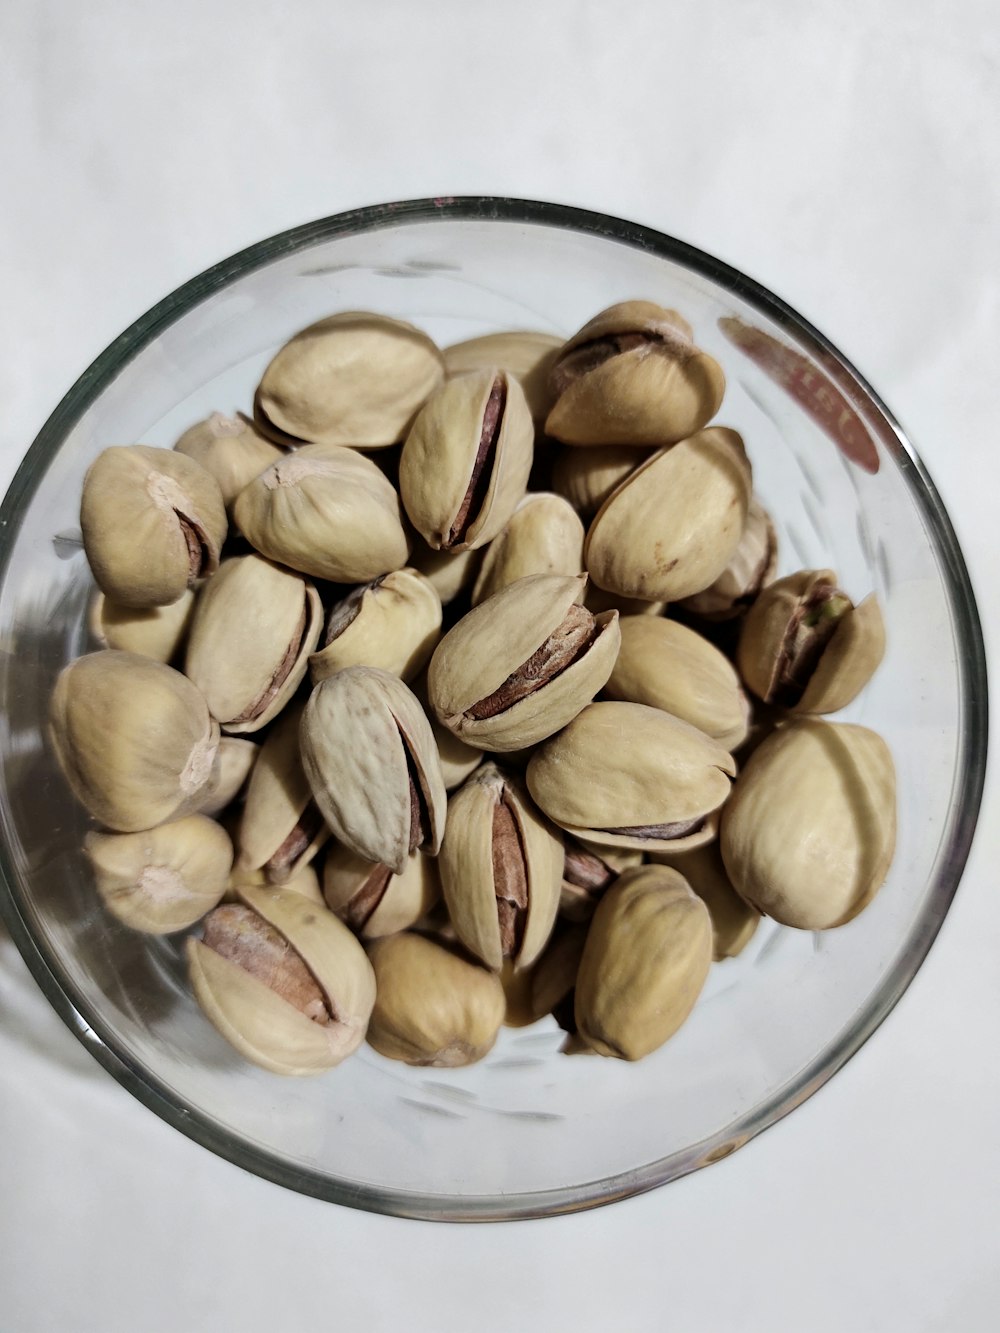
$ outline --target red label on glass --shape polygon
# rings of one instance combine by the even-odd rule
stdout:
[[[722,333],[793,398],[834,441],[846,457],[869,473],[879,471],[879,458],[873,439],[858,414],[837,387],[805,356],[760,330],[736,318],[723,318],[718,321]]]

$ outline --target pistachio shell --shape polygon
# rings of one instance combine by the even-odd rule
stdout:
[[[299,869],[295,875],[279,887],[281,892],[296,892],[305,897],[316,906],[326,908],[318,874],[313,864],[308,864]],[[240,890],[247,887],[256,888],[263,888],[273,892],[280,890],[268,882],[262,870],[241,870],[235,866],[229,877],[229,883],[223,901],[239,901]]]
[[[557,926],[549,943],[530,973],[531,983],[530,1003],[532,1016],[536,1019],[553,1012],[561,1026],[575,1033],[576,1027],[572,1001],[580,962],[588,930],[588,924],[573,923]]]
[[[582,571],[584,532],[582,523],[567,501],[551,493],[538,492],[526,495],[518,505],[506,526],[485,549],[472,592],[472,602],[474,606],[523,577],[538,574],[579,575]]]
[[[84,478],[81,505],[81,526],[85,551],[96,582],[105,595],[124,606],[141,607],[170,604],[182,596],[199,578],[214,574],[228,526],[220,489],[213,476],[192,459],[168,450],[139,445],[107,447],[93,463]]]
[[[592,582],[588,582],[583,604],[595,615],[611,610],[617,610],[620,617],[641,615],[658,617],[664,614],[667,608],[666,602],[661,600],[649,601],[621,596],[605,591]]]
[[[626,616],[620,620],[621,646],[616,663],[604,688],[606,698],[644,704],[659,708],[690,723],[731,751],[740,745],[748,734],[750,708],[734,668],[721,652],[694,631],[674,621],[650,616]]]
[[[233,853],[228,836],[216,822],[201,815],[193,815],[147,831],[119,834],[87,833],[83,846],[92,867],[98,892],[106,908],[118,919],[134,929],[157,935],[188,928],[219,902],[226,890]]]
[[[728,797],[735,764],[728,751],[687,723],[655,708],[624,702],[602,702],[589,705],[561,732],[540,746],[529,763],[525,780],[533,798],[544,813],[573,837],[602,846],[632,848],[646,851],[665,846],[676,850],[710,840],[714,833],[712,817]]]
[[[504,959],[499,975],[504,994],[505,1003],[504,1026],[515,1028],[525,1027],[534,1022],[536,1017],[531,1008],[532,969],[518,969],[510,959]]]
[[[336,838],[364,859],[390,866],[397,874],[404,871],[410,851],[418,847],[436,856],[441,844],[447,799],[431,727],[416,697],[399,678],[374,668],[350,667],[320,683],[309,698],[302,721],[300,737],[303,764],[317,805]]]
[[[199,807],[199,813],[207,815],[216,815],[223,811],[236,797],[245,785],[259,753],[258,746],[251,741],[227,736],[220,740],[214,768],[210,793]]]
[[[592,517],[617,486],[651,455],[649,447],[620,445],[595,445],[585,449],[568,446],[559,449],[555,455],[552,471],[552,485],[554,490],[566,499],[582,517]]]
[[[446,791],[450,791],[459,786],[478,768],[484,757],[483,750],[467,745],[440,723],[432,714],[429,719],[440,759],[442,776]]]
[[[679,873],[667,867],[647,866],[626,872],[600,902],[585,942],[575,988],[575,1017],[580,1034],[590,1047],[602,1055],[637,1060],[660,1047],[680,1028],[692,1010],[708,976],[712,959],[712,929],[708,909]]]
[[[256,396],[255,409],[263,424],[297,440],[374,449],[391,445],[404,438],[418,409],[444,378],[443,360],[432,340],[411,324],[372,313],[350,311],[336,314],[304,328],[279,350],[265,371]]]
[[[737,892],[761,912],[786,925],[815,931],[850,922],[871,900],[885,880],[895,847],[896,813],[895,776],[891,754],[881,737],[865,727],[801,718],[779,728],[754,751],[738,780],[721,819],[720,846],[726,869]]]
[[[313,577],[344,583],[365,583],[406,564],[410,547],[402,525],[402,512],[396,491],[374,462],[349,448],[319,444],[302,447],[269,467],[240,492],[233,505],[234,521],[251,544],[265,556]]]
[[[462,592],[474,582],[483,554],[481,550],[452,551],[431,549],[422,538],[415,542],[411,564],[426,577],[437,593],[443,606],[447,606]]]
[[[596,695],[610,674],[620,640],[615,612],[592,618],[577,605],[585,585],[583,576],[533,575],[505,587],[468,613],[438,644],[428,670],[428,696],[438,718],[464,742],[500,753],[529,746],[563,727]]]
[[[670,866],[679,872],[707,906],[711,918],[713,937],[713,957],[715,961],[738,956],[753,937],[760,920],[760,913],[740,896],[733,887],[725,868],[718,842],[675,855],[655,851],[650,856],[654,862]]]
[[[455,344],[445,349],[443,353],[446,371],[449,377],[474,371],[483,371],[498,366],[515,377],[522,387],[532,418],[543,422],[553,403],[548,384],[548,376],[564,341],[557,336],[530,331],[518,331],[484,335]]]
[[[361,665],[382,668],[408,681],[425,666],[440,636],[442,617],[441,601],[429,580],[413,568],[389,573],[355,591],[333,609],[328,619],[325,644],[309,658],[311,678],[315,684],[347,666]]]
[[[373,939],[407,929],[426,916],[440,898],[440,884],[436,861],[418,851],[411,852],[402,875],[394,874],[388,867],[365,860],[343,846],[333,845],[327,853],[323,869],[323,890],[326,904],[364,939]]]
[[[175,658],[189,630],[195,603],[195,591],[189,588],[174,602],[164,606],[141,608],[122,606],[97,592],[92,613],[92,627],[103,646],[136,653],[167,664]]]
[[[567,443],[578,445],[668,445],[699,431],[719,409],[726,383],[719,363],[693,345],[690,326],[675,312],[645,301],[628,301],[602,311],[567,342],[550,375],[550,386],[557,399],[546,421],[546,432]]]
[[[109,649],[81,657],[64,668],[57,679],[50,706],[51,734],[57,757],[75,796],[99,822],[118,832],[139,832],[196,810],[210,782],[219,741],[219,726],[211,719],[206,702],[192,683],[172,668],[139,655]]]
[[[229,416],[216,412],[185,431],[174,446],[175,451],[194,459],[216,479],[226,508],[231,506],[239,492],[266,468],[284,456],[284,452],[259,433],[251,421],[239,414]]]
[[[368,948],[377,983],[377,997],[368,1032],[368,1041],[381,1055],[417,1066],[454,1067],[468,1065],[484,1057],[494,1045],[505,1011],[504,992],[498,977],[486,969],[463,958],[445,946],[416,934],[400,933],[376,941]]]
[[[401,496],[409,519],[431,547],[456,550],[481,548],[502,530],[525,493],[532,461],[534,432],[530,413],[518,382],[502,370],[491,369],[448,380],[421,409],[406,440],[400,461],[399,480]]]
[[[771,517],[755,497],[751,496],[743,535],[726,568],[705,590],[682,600],[681,604],[686,611],[709,620],[731,619],[747,610],[763,587],[773,580],[777,566],[778,546],[776,532]]]
[[[751,471],[740,436],[733,430],[714,426],[659,452],[634,471],[604,503],[590,526],[585,545],[585,565],[596,583],[610,592],[650,600],[676,601],[707,588],[725,570],[742,536],[751,490]]]
[[[584,922],[590,919],[600,899],[624,870],[639,865],[643,858],[642,852],[634,849],[601,848],[567,836],[565,840],[565,860],[560,896],[559,914],[565,921]]]

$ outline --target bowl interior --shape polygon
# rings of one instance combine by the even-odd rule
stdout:
[[[51,1001],[118,1078],[180,1129],[243,1165],[298,1189],[360,1206],[418,1216],[515,1216],[585,1206],[654,1185],[725,1154],[806,1098],[863,1042],[902,992],[933,939],[957,883],[975,821],[984,760],[982,649],[967,580],[949,525],[888,414],[834,350],[785,307],[748,281],[683,245],[610,219],[541,206],[436,201],[331,219],[258,246],[187,285],[118,340],[65,399],[19,473],[6,503],[3,533],[0,789],[6,917]],[[338,309],[370,309],[413,321],[443,344],[497,329],[533,328],[567,335],[608,303],[640,296],[680,310],[727,373],[728,389],[718,421],[743,433],[761,497],[778,522],[781,574],[803,566],[833,568],[855,600],[877,591],[886,614],[888,654],[872,685],[842,717],[878,729],[892,748],[899,779],[899,845],[888,881],[871,906],[846,928],[815,936],[764,923],[742,957],[717,965],[689,1023],[664,1048],[638,1065],[558,1054],[562,1035],[552,1020],[504,1033],[487,1061],[464,1071],[409,1069],[364,1048],[339,1070],[311,1080],[282,1080],[242,1062],[200,1015],[185,985],[181,940],[148,940],[116,924],[97,903],[79,848],[88,822],[69,797],[44,736],[48,696],[60,666],[89,647],[84,619],[92,585],[78,538],[78,509],[82,474],[105,445],[136,442],[170,446],[185,427],[214,410],[249,409],[260,374],[276,348],[299,327]]]

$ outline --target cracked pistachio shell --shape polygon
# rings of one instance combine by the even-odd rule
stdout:
[[[609,676],[620,642],[616,612],[592,617],[580,607],[586,576],[532,575],[504,588],[466,614],[438,644],[428,670],[428,696],[438,719],[466,743],[498,753],[526,748],[559,730],[593,699]]]
[[[313,801],[311,789],[301,762],[299,736],[303,705],[291,705],[276,723],[261,748],[250,778],[236,836],[237,866],[240,872],[262,870],[267,883],[282,884],[291,879],[312,860],[329,837],[329,832]]]
[[[51,736],[59,762],[75,796],[97,821],[118,832],[138,832],[195,811],[210,786],[220,733],[201,694],[184,675],[165,665],[139,655],[108,649],[81,657],[64,668],[57,679],[50,706]]]
[[[146,607],[173,603],[200,579],[213,574],[218,567],[220,549],[227,533],[227,520],[221,493],[214,477],[194,460],[169,450],[140,445],[107,447],[93,463],[84,478],[81,502],[81,524],[84,548],[96,582],[105,595],[123,606]]]
[[[228,886],[223,901],[239,901],[239,893],[242,888],[263,888],[272,892],[295,892],[302,895],[315,905],[325,909],[326,905],[317,872],[313,865],[309,864],[302,867],[291,879],[277,887],[267,881],[262,870],[240,870],[235,865],[230,874]]]
[[[254,742],[226,735],[220,741],[213,770],[210,793],[199,806],[199,813],[213,816],[219,814],[234,801],[245,785],[259,753],[259,748]]]
[[[801,718],[779,728],[754,751],[739,778],[721,819],[720,838],[722,858],[734,888],[750,905],[783,924],[815,931],[850,922],[871,900],[886,878],[895,847],[896,815],[895,772],[889,749],[880,736],[865,727]]]
[[[410,853],[403,874],[394,874],[388,867],[365,860],[345,847],[334,844],[327,853],[323,869],[323,892],[327,905],[364,939],[375,939],[412,927],[431,910],[440,898],[440,883],[436,860],[416,851]]]
[[[743,535],[727,566],[707,589],[682,600],[680,604],[686,611],[709,620],[729,620],[746,611],[762,589],[773,580],[776,571],[778,548],[776,532],[771,517],[755,497],[751,496]]]
[[[402,512],[396,490],[374,462],[354,450],[334,445],[306,445],[269,466],[242,490],[232,506],[236,525],[255,549],[269,558],[312,577],[348,584],[368,582],[406,564],[410,546],[402,525]]]
[[[552,488],[567,500],[582,517],[592,517],[608,497],[650,454],[650,448],[622,445],[597,445],[584,449],[563,446],[555,454],[552,471]]]
[[[620,619],[621,647],[613,669],[604,689],[606,698],[650,705],[687,721],[731,751],[743,743],[749,730],[750,708],[737,674],[727,658],[703,637],[685,626],[658,616],[625,616]]]
[[[295,440],[377,450],[404,439],[418,409],[445,378],[442,354],[429,337],[410,324],[373,313],[349,311],[336,314],[304,328],[280,349],[266,369],[255,397],[255,413],[263,428]]]
[[[167,605],[145,608],[128,607],[112,601],[99,591],[95,596],[90,615],[91,630],[102,646],[136,653],[167,664],[177,656],[189,629],[195,603],[195,591],[189,588],[174,602]]]
[[[629,475],[604,503],[588,530],[584,554],[585,564],[595,583],[610,592],[646,600],[678,601],[709,586],[724,571],[742,537],[751,490],[751,472],[740,435],[725,427],[711,427],[657,453]]]
[[[549,373],[564,342],[559,336],[530,331],[489,334],[461,342],[445,349],[443,355],[448,378],[465,373],[500,367],[515,377],[522,387],[531,414],[535,421],[542,422],[553,404],[548,384]]]
[[[263,437],[248,419],[239,414],[229,416],[216,412],[185,431],[174,446],[175,451],[194,459],[216,479],[226,508],[231,506],[239,492],[267,467],[284,456],[284,451]]]
[[[583,524],[568,502],[553,493],[539,492],[526,495],[516,508],[507,525],[485,549],[472,594],[472,602],[474,606],[521,578],[536,574],[580,575],[583,568],[582,558],[584,535]]]
[[[305,675],[309,655],[317,642],[322,625],[322,608],[317,591],[309,581],[256,555],[226,559],[215,578],[199,594],[185,655],[185,672],[205,696],[212,714],[226,731],[239,734],[257,731],[280,713]]]
[[[688,1018],[706,981],[712,961],[712,928],[708,908],[676,870],[660,866],[645,866],[625,873],[599,904],[586,939],[575,986],[575,1015],[580,1036],[598,1054],[636,1061],[662,1046]]]
[[[375,999],[375,977],[363,949],[347,927],[325,908],[318,907],[302,894],[285,889],[244,888],[240,889],[240,900],[278,933],[304,963],[323,996],[329,1021],[313,1020],[252,973],[193,937],[186,942],[189,974],[195,997],[209,1020],[242,1056],[273,1073],[308,1076],[337,1066],[362,1044]]]
[[[451,797],[439,863],[443,895],[452,924],[461,942],[489,967],[498,972],[507,957],[519,968],[529,967],[545,945],[552,930],[558,908],[563,866],[563,845],[561,837],[536,808],[519,777],[500,771],[494,763],[486,763]]]
[[[432,549],[420,538],[414,545],[411,562],[412,566],[425,576],[437,593],[443,606],[447,606],[462,592],[473,584],[484,552],[480,550],[449,551]]]
[[[499,977],[485,968],[467,960],[446,946],[414,933],[403,932],[374,941],[368,948],[377,983],[377,998],[368,1031],[368,1041],[381,1055],[413,1065],[450,1068],[468,1065],[482,1059],[493,1047],[505,1014],[505,997]]]
[[[373,582],[355,590],[331,610],[326,627],[325,644],[309,658],[310,673],[314,685],[347,666],[377,666],[409,681],[425,666],[440,636],[442,609],[440,598],[427,578],[414,569],[408,568],[386,574]]]
[[[725,868],[718,842],[713,843],[673,856],[668,853],[653,852],[650,857],[654,862],[672,867],[678,871],[707,906],[711,918],[713,938],[713,957],[715,961],[738,956],[753,937],[760,920],[760,913],[740,896],[733,887]]]
[[[589,921],[601,897],[612,885],[623,871],[643,863],[643,852],[634,849],[604,848],[582,842],[566,836],[565,860],[560,896],[559,914],[565,921],[574,922]]]
[[[579,840],[607,847],[677,850],[709,841],[715,832],[715,814],[729,796],[736,763],[723,747],[692,726],[654,707],[624,702],[600,702],[589,705],[564,730],[541,745],[528,764],[526,779],[531,796],[547,817]]]
[[[870,680],[885,654],[885,634],[881,610],[873,593],[855,607],[838,588],[836,574],[830,570],[803,570],[773,583],[762,592],[747,615],[737,648],[737,664],[747,686],[766,703],[775,703],[797,713],[832,713],[850,703]]]
[[[570,445],[669,445],[700,430],[720,407],[726,382],[720,364],[693,344],[690,325],[675,312],[646,301],[627,301],[600,312],[566,343],[549,377],[556,401],[546,421],[545,432]]]
[[[417,698],[398,677],[374,668],[349,667],[317,685],[305,708],[300,733],[303,764],[318,807],[337,840],[365,859],[390,866],[397,873],[404,872],[410,851],[418,848],[436,856],[441,846],[447,801],[438,754],[429,722]]]
[[[218,904],[226,890],[234,852],[226,831],[210,818],[197,814],[144,831],[131,833],[87,833],[83,847],[92,867],[97,890],[106,908],[125,925],[138,930],[159,935],[188,928]]]
[[[460,376],[445,383],[421,409],[405,442],[400,461],[399,483],[403,504],[410,521],[433,549],[477,549],[493,539],[504,528],[526,491],[533,456],[534,427],[520,384],[503,370],[491,369]]]

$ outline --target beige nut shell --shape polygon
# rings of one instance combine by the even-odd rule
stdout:
[[[707,906],[711,917],[713,938],[713,956],[715,961],[738,956],[754,936],[760,921],[760,913],[736,893],[725,869],[718,841],[678,854],[658,852],[651,853],[651,861],[670,866],[679,872]]]
[[[332,642],[313,653],[309,660],[310,675],[314,685],[347,666],[368,666],[382,668],[408,682],[425,666],[439,638],[442,620],[442,603],[431,582],[414,568],[391,572],[362,590],[356,616]]]
[[[329,908],[350,924],[363,939],[374,939],[408,929],[426,915],[440,899],[441,890],[436,860],[419,851],[410,853],[403,873],[391,875],[380,899],[363,922],[356,924],[351,920],[351,901],[378,865],[358,856],[348,848],[334,843],[326,853],[323,868],[323,895]]]
[[[270,465],[281,458],[285,452],[260,434],[251,421],[240,415],[227,416],[215,411],[207,418],[197,423],[184,432],[174,445],[175,451],[192,458],[213,475],[219,486],[224,504],[229,508],[241,490]]]
[[[560,496],[546,492],[528,493],[518,505],[506,526],[485,549],[472,592],[473,607],[521,578],[538,574],[580,575],[583,569],[583,546],[585,534],[582,522],[569,503]]]
[[[461,342],[444,349],[443,355],[447,374],[450,378],[457,375],[499,367],[516,377],[524,392],[532,417],[539,422],[544,420],[553,403],[548,384],[549,372],[563,345],[563,340],[557,336],[534,331],[514,331],[489,334]]]
[[[168,664],[175,659],[186,638],[193,615],[196,591],[188,588],[175,602],[161,606],[142,608],[123,606],[97,591],[90,614],[90,627],[102,646],[137,653]]]

